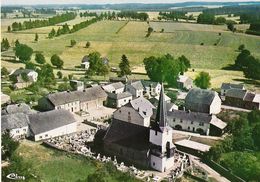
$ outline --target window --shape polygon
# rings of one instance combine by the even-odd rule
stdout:
[[[188,127],[188,130],[190,130],[190,127]]]
[[[157,136],[157,131],[155,131],[155,135]]]
[[[130,115],[130,112],[128,112],[128,115]]]
[[[45,134],[45,137],[48,137],[48,134]]]
[[[173,122],[177,121],[175,120],[177,119],[173,118]]]
[[[191,124],[193,124],[193,121],[191,121]]]
[[[126,99],[124,99],[124,102],[126,102]]]
[[[205,123],[201,122],[200,121],[199,126],[204,126],[204,124]]]
[[[119,113],[121,113],[121,110],[119,110]]]
[[[42,136],[39,136],[40,139],[42,139]]]
[[[153,162],[153,166],[155,166],[155,162]]]
[[[16,130],[16,133],[19,133],[19,130]]]
[[[22,130],[26,132],[26,129],[24,129]]]
[[[182,121],[184,120],[180,119],[180,123],[184,122]]]

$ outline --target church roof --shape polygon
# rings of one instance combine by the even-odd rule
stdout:
[[[108,142],[115,143],[122,146],[139,150],[148,150],[149,148],[149,128],[143,126],[137,125],[123,121],[114,119],[113,120],[104,137],[104,142]]]

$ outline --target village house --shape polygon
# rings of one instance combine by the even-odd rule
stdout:
[[[77,123],[73,115],[73,114],[68,111],[62,109],[60,110],[56,110],[38,113],[30,115],[29,116],[29,120],[30,122],[29,127],[31,134],[33,137],[35,141],[43,140],[48,139],[54,137],[65,135],[73,133],[77,131]]]
[[[238,84],[226,83],[222,83],[221,88],[221,97],[224,101],[226,93],[226,92],[231,89],[236,89],[245,90],[245,88],[243,84]]]
[[[246,90],[238,89],[230,89],[226,92],[224,104],[230,106],[242,108],[250,110],[260,110],[260,94],[254,93]]]
[[[89,59],[88,55],[87,55],[83,57],[81,63],[81,68],[88,70],[90,65],[89,60]]]
[[[180,89],[186,89],[188,90],[192,88],[193,86],[193,81],[190,77],[183,75],[179,75],[177,79],[177,87]]]
[[[15,86],[18,88],[22,88],[26,87],[30,85],[34,82],[36,82],[38,77],[38,73],[37,72],[33,70],[20,68],[21,69],[18,69],[10,73],[10,75],[9,75],[11,80],[15,82]]]
[[[124,92],[122,93],[108,93],[107,104],[107,106],[114,108],[119,108],[125,105],[131,101],[132,101],[132,94],[128,92]]]
[[[15,114],[10,114],[2,115],[1,118],[1,132],[9,131],[12,138],[21,138],[28,137],[29,135],[29,128],[28,130],[29,123],[29,119],[27,114],[21,113],[13,113]]]
[[[130,92],[133,96],[135,98],[143,96],[144,89],[143,85],[141,81],[134,81],[136,82],[131,82],[127,84],[126,85],[126,91]]]
[[[70,85],[73,91],[83,91],[85,87],[84,86],[84,82],[76,80],[70,80]]]
[[[146,126],[142,126],[138,124],[133,120],[133,122],[128,122],[117,119],[114,117],[112,122],[110,126],[104,135],[103,140],[103,145],[105,153],[111,156],[115,156],[119,159],[132,164],[143,167],[148,168],[150,167],[161,172],[165,172],[171,168],[175,165],[174,152],[175,154],[175,147],[172,141],[172,129],[168,126],[166,118],[166,108],[164,100],[163,88],[162,88],[159,105],[156,116],[155,122],[151,125]]]
[[[222,135],[227,124],[222,121],[219,119],[214,115],[204,113],[194,112],[179,110],[174,110],[172,111],[168,111],[167,114],[167,120],[170,126],[175,129],[179,130],[183,130],[191,132],[197,132],[201,134],[210,135],[210,134],[215,135]]]
[[[88,88],[83,90],[84,91],[67,91],[55,93],[50,94],[45,97],[41,98],[38,102],[38,105],[40,109],[47,111],[47,110],[62,109],[69,110],[67,111],[74,112],[85,111],[97,109],[103,106],[105,103],[107,99],[107,95],[105,91],[99,86],[95,86],[95,87]]]
[[[195,112],[199,112],[211,114],[218,114],[221,110],[221,100],[217,93],[217,92],[210,90],[196,88],[192,88],[188,93],[185,99],[185,105],[186,109]]]
[[[143,86],[144,90],[144,94],[148,94],[148,96],[158,96],[159,98],[159,94],[161,89],[161,84],[158,82],[149,81],[145,80],[141,80],[141,82]]]
[[[125,86],[122,82],[117,82],[109,84],[102,86],[102,88],[108,93],[116,93],[114,94],[122,93],[124,92]]]
[[[20,103],[22,104],[13,104],[7,105],[7,106],[2,108],[1,113],[2,115],[11,114],[19,113],[30,114],[36,112],[36,111],[31,110],[30,106],[24,103]]]
[[[131,123],[146,127],[150,126],[150,119],[153,114],[153,110],[155,107],[146,99],[142,97],[140,97],[138,98],[133,100],[128,103],[114,112],[113,117],[114,119]]]

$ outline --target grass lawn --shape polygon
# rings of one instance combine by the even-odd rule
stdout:
[[[26,140],[21,142],[21,143],[17,151],[20,156],[27,162],[31,163],[33,167],[32,167],[36,174],[40,179],[42,181],[55,182],[53,181],[66,182],[74,182],[78,180],[83,180],[87,179],[88,175],[94,173],[97,168],[97,163],[89,159],[82,156],[78,156],[69,154],[64,152],[60,152],[43,146],[39,143]],[[105,179],[109,182],[115,182],[119,180],[113,178],[113,174]]]

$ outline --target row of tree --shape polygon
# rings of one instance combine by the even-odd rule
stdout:
[[[12,25],[12,29],[9,25],[8,28],[8,32],[13,31],[17,31],[29,29],[42,27],[54,25],[60,23],[74,19],[76,16],[76,14],[72,12],[69,12],[49,18],[45,20],[36,20],[32,21],[32,20],[22,22],[24,23],[18,22],[14,22]]]
[[[131,18],[132,19],[136,19],[140,20],[145,21],[149,18],[149,15],[147,13],[141,12],[140,13],[133,11],[122,11],[118,13],[117,12],[117,17],[123,18],[127,18],[127,19]]]
[[[73,25],[72,29],[69,28],[68,24],[64,24],[61,29],[60,27],[57,31],[55,31],[54,27],[48,35],[49,38],[52,38],[56,36],[56,37],[61,35],[75,32],[81,29],[85,28],[90,25],[100,20],[101,19],[99,16],[98,18],[94,18],[90,20],[87,20],[77,24]]]
[[[148,76],[152,81],[161,82],[166,82],[169,84],[167,85],[176,86],[177,84],[177,78],[179,74],[182,74],[190,68],[190,61],[184,56],[182,56],[176,59],[171,55],[170,54],[166,54],[166,55],[160,57],[156,57],[152,56],[144,59],[144,63],[146,71]]]
[[[242,44],[239,48],[240,52],[241,51],[239,55],[237,57],[235,61],[235,64],[236,68],[244,72],[244,74],[246,78],[257,79],[259,80],[260,78],[260,60],[256,58],[252,55],[251,54],[249,50],[245,49],[245,46],[243,45]]]
[[[260,23],[258,22],[256,23],[251,23],[249,29],[247,30],[246,31],[247,34],[259,35],[260,37]]]
[[[84,12],[80,12],[79,16],[80,14],[80,17],[94,17],[92,16],[97,17],[98,16],[96,12],[92,12],[86,11],[87,12],[82,13]]]
[[[214,14],[205,13],[201,13],[198,17],[197,19],[197,23],[204,24],[214,24],[218,25],[227,23],[226,22],[226,19],[223,17],[217,17],[216,19]]]
[[[177,21],[180,19],[190,20],[194,20],[196,19],[192,16],[194,15],[186,16],[186,13],[188,12],[178,11],[171,11],[169,12],[159,12],[159,16],[158,19],[161,20],[161,19]]]

